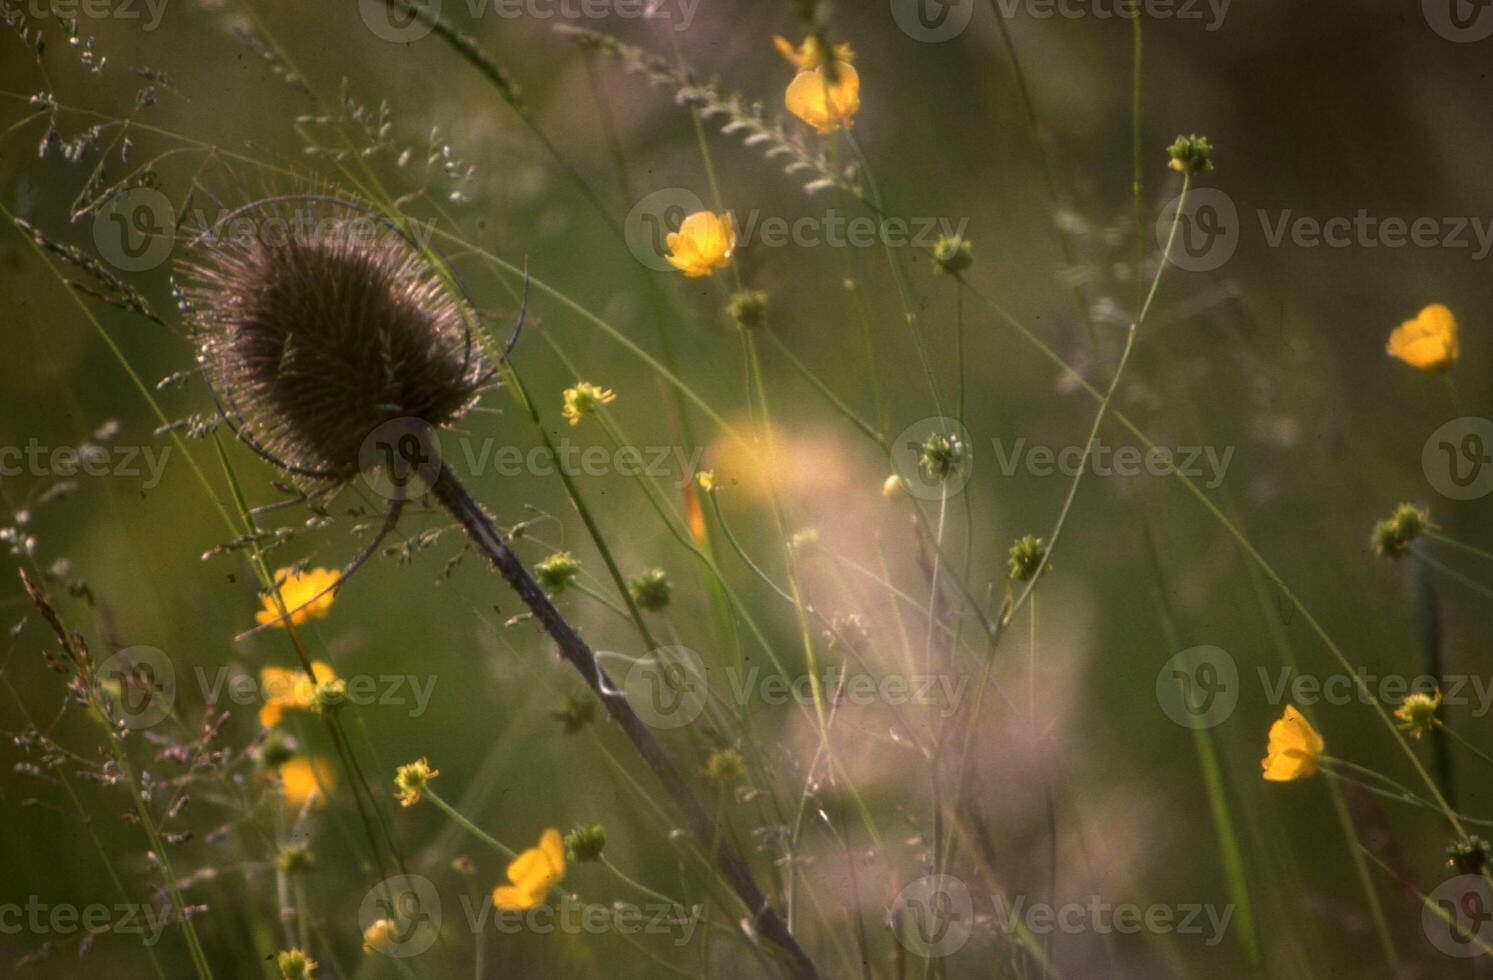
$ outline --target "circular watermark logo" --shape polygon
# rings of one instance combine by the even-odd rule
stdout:
[[[1223,266],[1233,255],[1239,242],[1241,228],[1236,206],[1228,194],[1216,188],[1201,188],[1172,199],[1162,211],[1156,222],[1155,230],[1158,246],[1165,252],[1174,220],[1176,224],[1175,238],[1168,259],[1171,264],[1183,270],[1195,272],[1213,271]]]
[[[926,43],[939,43],[958,37],[968,26],[974,13],[974,0],[890,0],[891,14],[898,27],[912,39]]]
[[[1240,688],[1237,664],[1228,652],[1216,646],[1201,645],[1186,649],[1169,658],[1155,677],[1155,693],[1157,702],[1169,719],[1184,727],[1196,729],[1210,728],[1222,723],[1230,717],[1238,703]]]
[[[1493,34],[1493,5],[1486,0],[1422,0],[1423,17],[1434,32],[1443,38],[1457,43],[1469,43],[1484,40]]]
[[[144,729],[154,726],[169,715],[173,707],[177,689],[173,662],[165,652],[153,646],[133,646],[119,651],[99,665],[96,674],[112,697],[118,717],[129,729]]]
[[[706,209],[697,194],[682,188],[664,188],[646,195],[633,207],[625,219],[623,228],[625,241],[632,255],[644,265],[657,271],[670,271],[674,268],[667,260],[668,249],[667,237],[670,232],[677,231],[685,216]]]
[[[1450,956],[1464,958],[1485,955],[1493,945],[1493,888],[1482,875],[1466,874],[1448,879],[1430,893],[1422,910],[1422,928],[1430,942],[1440,951]]]
[[[634,661],[624,676],[623,690],[627,700],[643,721],[653,727],[667,729],[684,727],[697,719],[704,711],[709,696],[703,661],[695,651],[683,646],[670,646],[657,649],[652,656]]]
[[[435,20],[441,13],[441,0],[411,0],[408,4],[391,0],[359,0],[359,13],[366,26],[379,38],[394,43],[410,43],[431,34]],[[420,8],[427,15],[422,17],[415,8]]]
[[[170,201],[162,192],[149,187],[136,187],[114,196],[94,215],[93,236],[96,247],[104,260],[123,272],[139,272],[157,268],[169,259],[174,245],[175,213]]]
[[[1447,498],[1466,501],[1481,498],[1493,490],[1493,421],[1479,416],[1465,416],[1445,423],[1434,431],[1423,446],[1422,457],[1423,472],[1434,489]]]
[[[930,959],[952,955],[962,948],[972,934],[974,922],[973,902],[969,890],[962,880],[949,875],[927,875],[912,882],[898,892],[891,909],[891,923],[898,942],[910,952]]]
[[[901,479],[908,493],[923,500],[936,500],[957,495],[970,482],[973,466],[973,444],[968,431],[958,420],[946,417],[930,417],[915,422],[903,429],[891,444],[890,452],[892,469]]]
[[[442,915],[441,900],[434,884],[427,878],[417,875],[400,874],[385,879],[366,893],[359,907],[358,920],[360,929],[366,936],[371,927],[380,924],[375,940],[369,943],[369,948],[394,958],[414,957],[430,949],[439,936]]]
[[[437,434],[431,425],[418,418],[404,417],[380,424],[365,439],[359,452],[360,474],[365,483],[376,493],[390,500],[407,501],[420,498],[431,488],[442,471],[442,462]]]

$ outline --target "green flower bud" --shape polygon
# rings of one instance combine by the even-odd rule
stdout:
[[[1374,552],[1380,557],[1397,558],[1406,551],[1428,526],[1428,514],[1411,504],[1401,503],[1391,517],[1378,523],[1374,529],[1371,542]]]
[[[934,269],[935,273],[958,276],[972,265],[973,260],[971,243],[961,237],[957,236],[943,236],[936,242],[933,252]]]
[[[557,552],[535,565],[536,577],[543,588],[553,594],[561,593],[578,575],[581,563],[568,552]]]
[[[576,826],[564,839],[565,847],[570,860],[577,862],[594,861],[600,858],[606,843],[606,834],[603,826],[598,824],[589,826]]]
[[[1042,538],[1026,535],[1015,542],[1010,549],[1008,565],[1011,580],[1021,582],[1031,579],[1042,565],[1047,553],[1047,546]]]
[[[768,299],[767,294],[759,290],[745,290],[734,293],[727,307],[727,313],[738,327],[748,330],[760,328],[765,323]]]
[[[1194,135],[1185,137],[1180,135],[1167,149],[1170,158],[1169,167],[1178,172],[1193,176],[1213,171],[1213,165],[1211,158],[1212,146],[1205,137]]]
[[[652,612],[660,611],[669,605],[671,598],[671,585],[665,572],[660,569],[654,569],[630,580],[628,584],[629,591],[634,601],[640,609]]]

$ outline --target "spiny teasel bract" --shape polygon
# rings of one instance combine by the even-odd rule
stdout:
[[[267,199],[244,207],[219,224],[224,234],[203,236],[181,264],[182,291],[200,364],[225,413],[247,441],[297,476],[336,483],[356,476],[365,440],[380,423],[414,417],[437,429],[451,423],[473,406],[487,373],[470,318],[476,316],[426,255],[381,216],[356,204],[310,194]]]

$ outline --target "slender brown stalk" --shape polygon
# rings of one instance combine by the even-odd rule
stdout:
[[[612,684],[588,644],[573,629],[506,542],[498,528],[449,467],[444,466],[431,489],[436,498],[460,523],[474,545],[498,570],[558,646],[563,658],[572,665],[599,699],[614,722],[621,728],[663,787],[696,842],[714,856],[727,883],[750,910],[755,930],[781,948],[792,961],[795,975],[806,980],[819,977],[816,968],[772,906],[767,901],[736,851],[716,833],[716,822],[698,801],[647,725],[637,715],[619,689]]]

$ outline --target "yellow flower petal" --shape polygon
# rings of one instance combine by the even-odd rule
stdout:
[[[781,35],[774,35],[773,42],[776,50],[788,61],[801,71],[808,71],[820,67],[824,62],[820,46],[812,35],[807,37],[796,49],[787,38]],[[836,62],[849,63],[854,59],[854,53],[848,41],[835,45],[833,55]]]
[[[1391,333],[1386,348],[1388,354],[1411,366],[1428,373],[1443,370],[1456,361],[1459,355],[1458,325],[1454,316],[1448,308],[1441,304],[1431,304],[1422,309],[1415,319],[1405,321]]]
[[[793,114],[816,129],[822,135],[851,126],[860,105],[858,72],[851,66],[841,62],[837,67],[838,81],[831,83],[824,67],[800,72],[789,85],[785,94],[785,106]]]
[[[330,589],[340,580],[340,572],[318,567],[298,574],[289,568],[280,568],[275,574],[276,589],[293,625],[300,625],[310,618],[324,616],[334,601],[335,592]],[[256,621],[261,625],[272,623],[281,628],[285,627],[287,621],[280,619],[281,611],[272,593],[261,598],[264,608],[256,614]]]
[[[283,792],[287,803],[294,807],[301,807],[315,796],[318,803],[323,803],[335,784],[336,774],[329,761],[319,756],[313,761],[297,756],[284,764],[279,769]]]
[[[500,885],[493,890],[493,901],[496,908],[514,910],[526,910],[538,904],[539,899],[523,889],[507,885]]]
[[[670,253],[664,258],[688,277],[706,276],[728,264],[736,244],[736,235],[733,217],[729,212],[723,216],[707,211],[699,211],[688,215],[681,224],[679,230],[665,236]]]
[[[548,828],[543,833],[537,846],[525,850],[510,863],[506,871],[510,884],[497,886],[493,892],[494,905],[500,908],[521,910],[531,908],[543,901],[549,890],[563,878],[566,866],[563,838],[556,828]]]
[[[1293,705],[1287,705],[1281,718],[1270,728],[1267,755],[1262,761],[1263,778],[1270,781],[1288,781],[1307,778],[1316,773],[1325,742]]]
[[[317,685],[336,679],[335,673],[329,664],[319,660],[312,662],[312,676],[308,677],[302,670],[273,667],[266,667],[261,670],[261,687],[265,703],[260,710],[260,722],[265,727],[269,729],[280,722],[284,709],[309,709],[313,702]]]

